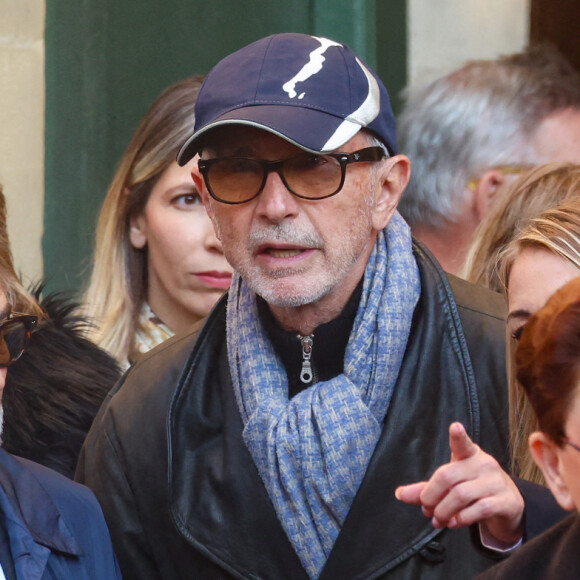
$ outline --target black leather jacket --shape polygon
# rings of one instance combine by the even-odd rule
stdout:
[[[231,385],[225,341],[225,301],[220,302],[198,333],[173,338],[143,357],[110,394],[87,439],[76,476],[94,490],[104,509],[125,579],[274,579],[308,580],[306,574],[283,531],[256,468],[241,438],[242,424]],[[481,547],[470,529],[434,530],[419,508],[396,501],[394,491],[398,485],[427,479],[437,467],[449,461],[448,425],[461,420],[471,437],[505,467],[507,462],[507,395],[505,373],[503,302],[500,296],[446,275],[425,251],[415,246],[422,287],[403,364],[380,439],[361,486],[320,579],[365,579],[470,578],[496,561],[495,555]]]

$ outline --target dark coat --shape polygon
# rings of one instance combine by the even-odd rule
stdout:
[[[181,578],[307,580],[306,574],[280,524],[253,461],[242,440],[242,423],[231,384],[225,336],[225,301],[220,302],[199,332],[167,341],[138,362],[108,398],[91,429],[79,461],[77,477],[92,488],[102,503],[125,578],[138,580],[177,580]],[[503,300],[496,294],[454,278],[450,281],[428,254],[415,247],[422,285],[405,355],[383,430],[360,488],[320,578],[324,580],[381,578],[398,579],[466,579],[494,564],[497,556],[481,547],[470,529],[434,530],[419,508],[396,501],[394,491],[398,485],[426,479],[442,464],[449,461],[448,424],[461,420],[472,439],[506,466],[508,442]]]
[[[580,517],[576,511],[560,523],[541,534],[516,551],[506,560],[477,577],[477,580],[558,580],[576,578],[580,577]]]
[[[2,562],[2,566],[8,579],[15,577],[19,580],[115,580],[121,578],[109,535],[100,507],[90,490],[67,479],[53,471],[26,460],[12,456],[0,449],[0,508],[3,536],[9,546],[13,568],[9,559]]]

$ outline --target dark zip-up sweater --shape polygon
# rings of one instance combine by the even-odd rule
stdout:
[[[276,352],[284,365],[288,377],[289,399],[317,382],[330,380],[343,372],[345,351],[353,326],[362,293],[363,279],[361,279],[342,312],[337,318],[316,328],[312,336],[313,343],[311,360],[313,380],[309,383],[304,383],[300,378],[303,365],[303,355],[300,335],[294,332],[289,332],[282,328],[276,320],[265,301],[258,297],[258,312],[264,328]]]

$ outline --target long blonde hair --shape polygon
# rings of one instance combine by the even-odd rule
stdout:
[[[497,291],[502,291],[500,280],[498,274],[498,257],[504,248],[525,225],[529,220],[548,208],[557,206],[565,200],[580,197],[580,166],[560,162],[544,164],[524,173],[494,201],[490,211],[477,229],[460,276],[473,283],[482,285]]]
[[[550,251],[573,264],[580,271],[580,199],[570,200],[555,208],[547,210],[534,219],[530,220],[528,224],[505,248],[499,255],[498,278],[506,292],[513,263],[524,248],[540,248]],[[514,360],[516,341],[510,336],[508,340],[508,357],[509,414],[512,471],[525,479],[538,483],[545,484],[543,475],[532,459],[528,446],[528,436],[538,428],[536,416],[523,390],[516,380]]]
[[[45,313],[32,294],[25,289],[16,273],[13,262],[13,257],[11,251],[7,228],[7,214],[6,201],[1,184],[0,184],[0,287],[5,294],[7,300],[13,311],[37,316],[41,319],[45,318]]]
[[[155,100],[142,120],[121,159],[104,202],[98,219],[93,268],[89,286],[85,294],[86,312],[94,323],[94,329],[88,337],[124,364],[131,354],[136,333],[139,328],[139,316],[146,296],[147,282],[146,252],[132,247],[129,236],[130,219],[143,211],[153,187],[166,168],[174,161],[180,148],[192,131],[194,124],[194,107],[203,78],[197,75],[183,80],[169,87]]]

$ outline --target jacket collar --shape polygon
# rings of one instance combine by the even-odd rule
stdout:
[[[28,540],[29,537],[35,545],[71,555],[80,555],[80,548],[58,507],[40,482],[37,476],[44,468],[26,460],[12,456],[0,449],[0,508],[4,512],[13,555],[15,562],[22,550],[29,549],[31,544]]]

